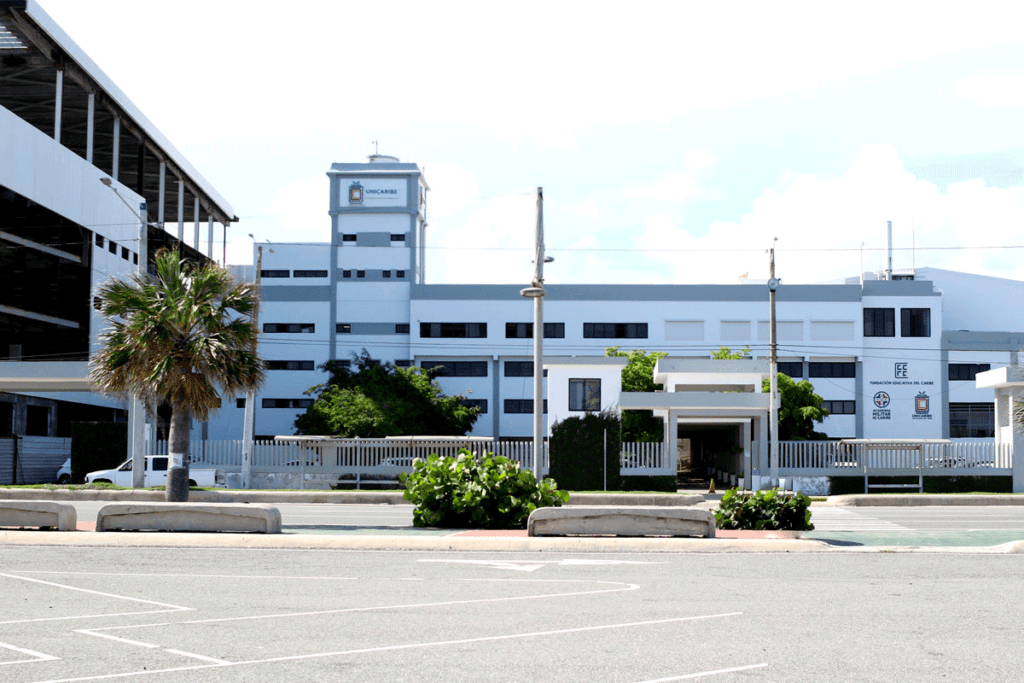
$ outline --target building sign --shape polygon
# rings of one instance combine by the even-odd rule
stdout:
[[[351,181],[348,187],[348,198],[347,205],[352,206],[403,206],[406,202],[406,182],[402,180],[390,180],[360,179]]]
[[[930,402],[929,397],[926,393],[922,391],[915,396],[914,411],[913,419],[925,419],[929,420],[933,417],[930,412]]]
[[[878,391],[873,398],[873,402],[875,406],[872,412],[872,419],[881,420],[891,420],[891,413],[888,407],[891,400],[889,394],[884,391]]]
[[[915,358],[910,351],[909,358],[898,360],[879,358],[864,358],[865,387],[865,398],[870,400],[869,412],[865,414],[864,438],[941,438],[942,419],[935,419],[931,398],[936,395],[936,389],[941,377],[941,363],[931,359]],[[936,410],[941,415],[942,406],[936,406]]]

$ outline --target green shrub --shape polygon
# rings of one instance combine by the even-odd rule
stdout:
[[[517,462],[488,453],[479,461],[467,449],[460,449],[458,457],[430,455],[427,460],[414,459],[412,473],[403,473],[398,476],[405,488],[404,498],[416,506],[413,515],[414,525],[450,528],[525,528],[530,512],[539,507],[560,506],[568,500],[568,493],[558,490],[556,482],[549,478],[538,483],[531,472],[522,469]]]
[[[802,493],[787,495],[776,488],[748,494],[740,493],[737,487],[724,492],[719,508],[714,512],[717,527],[721,529],[766,530],[813,530],[815,526],[811,523],[810,498]]]
[[[620,422],[617,415],[609,410],[599,413],[587,413],[581,417],[577,415],[553,424],[549,443],[550,461],[550,474],[566,490],[581,491],[620,490],[620,453],[621,449]]]

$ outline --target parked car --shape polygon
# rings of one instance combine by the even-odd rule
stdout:
[[[56,472],[56,483],[62,485],[68,485],[71,481],[71,460],[69,457]]]
[[[113,469],[90,472],[86,476],[86,483],[110,483],[125,487],[131,487],[133,475],[131,458],[117,467]],[[144,480],[144,486],[148,487],[157,486],[163,486],[166,482],[166,476],[169,460],[168,456],[146,456],[146,466]],[[223,486],[223,477],[218,477],[218,470],[208,469],[191,466],[189,470],[189,487],[206,487]]]

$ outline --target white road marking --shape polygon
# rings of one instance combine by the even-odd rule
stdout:
[[[113,576],[121,578],[128,576],[133,577],[176,578],[212,578],[235,579],[303,580],[314,580],[318,582],[339,580],[344,581],[356,581],[357,577],[305,576],[269,575],[241,575],[219,574],[189,574],[167,573],[135,573],[127,574],[123,572],[85,572],[41,570],[23,571],[19,570],[19,574],[56,575],[75,576]]]
[[[107,634],[96,632],[103,629],[77,629],[74,632],[119,642],[149,649],[155,649],[161,647],[158,645],[114,636]]]
[[[597,565],[601,566],[627,564],[657,564],[652,562],[634,561],[604,560],[573,559],[544,561],[518,562],[502,560],[471,560],[449,559],[418,559],[417,562],[431,563],[466,564],[480,566],[487,566],[492,568],[519,571],[535,571],[547,565],[566,566]]]
[[[32,659],[19,660],[0,662],[0,666],[7,665],[27,663],[58,660],[58,657],[50,655],[4,643],[0,643],[0,647],[20,653],[32,657]]]
[[[913,531],[913,529],[861,513],[833,507],[824,507],[816,510],[812,509],[812,516],[811,521],[814,525],[816,531]]]
[[[431,607],[518,601],[581,596],[637,590],[641,587],[637,584],[602,581],[588,581],[588,583],[611,584],[613,588],[560,593],[488,598],[434,602],[347,608],[290,613],[279,613],[238,617],[219,618],[147,624],[124,625],[90,629],[91,632],[170,626],[278,619],[336,614],[422,608]],[[580,583],[574,580],[546,580],[470,579],[469,582],[497,582],[508,583],[514,581],[533,583]]]
[[[182,611],[194,611],[195,608],[174,605],[148,600],[87,589],[6,573],[0,573],[0,577],[5,577],[99,596],[164,607],[168,609],[137,612],[111,613],[87,615],[76,615],[4,621],[0,621],[0,625],[24,623],[33,623],[76,619],[99,618],[121,616],[133,616]]]
[[[761,663],[759,664],[751,665],[701,672],[673,677],[655,679],[642,682],[643,683],[666,683],[674,681],[686,680],[716,675],[767,667],[768,663]]]
[[[248,666],[281,662],[320,659],[332,657],[393,651],[511,640],[624,628],[628,628],[721,618],[742,615],[742,611],[727,613],[635,622],[631,622],[545,631],[540,631],[444,641],[437,641],[319,653],[287,656],[235,662],[215,663],[204,665],[158,669],[83,677],[41,681],[36,683],[76,683],[84,681],[102,680],[226,667]],[[716,672],[704,672],[689,677],[711,675]],[[733,670],[743,670],[743,666]],[[684,680],[682,679],[663,679],[667,680]]]
[[[169,653],[180,655],[200,660],[222,665],[228,665],[233,663],[225,660],[206,656],[174,649],[166,648],[163,650]]]

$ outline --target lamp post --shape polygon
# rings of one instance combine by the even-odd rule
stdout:
[[[778,416],[779,405],[778,384],[778,370],[776,324],[776,291],[780,281],[775,276],[774,242],[778,240],[776,237],[770,250],[770,277],[768,282],[770,307],[770,399],[771,403],[770,416],[770,470],[771,486],[776,487],[779,483],[778,467],[779,463]]]
[[[543,299],[546,294],[543,283],[543,264],[554,260],[549,257],[545,257],[543,237],[543,189],[537,187],[537,217],[535,247],[535,271],[531,286],[520,291],[522,297],[533,299],[534,305],[533,338],[534,379],[533,386],[533,472],[536,480],[540,481],[540,464],[543,442]]]
[[[132,488],[140,488],[144,487],[146,446],[145,439],[146,410],[136,394],[132,394],[129,404],[130,455],[132,460]],[[137,272],[138,279],[144,280],[148,271],[148,237],[147,204],[144,199],[139,204],[137,210],[121,195],[110,177],[100,177],[101,183],[112,190],[116,197],[133,212],[140,221]]]
[[[251,474],[253,461],[254,443],[255,402],[256,396],[254,388],[246,392],[243,427],[241,485],[244,490],[251,487]],[[256,295],[256,302],[252,317],[254,325],[258,327],[260,292],[259,294],[262,264],[263,249],[262,245],[257,245],[257,256],[255,277]],[[250,238],[255,242],[254,236],[249,234]]]

